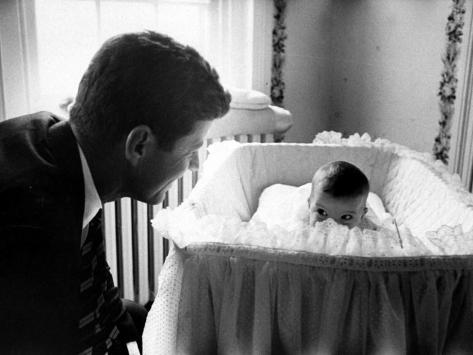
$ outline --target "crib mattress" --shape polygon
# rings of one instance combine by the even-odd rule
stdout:
[[[350,141],[328,135],[322,137],[312,145],[285,144],[281,145],[252,144],[217,152],[209,158],[209,167],[188,200],[181,208],[193,210],[198,217],[216,215],[248,221],[257,206],[257,198],[264,188],[275,183],[301,185],[308,182],[317,167],[331,160],[347,160],[359,166],[369,178],[374,191],[383,198],[389,211],[420,238],[430,235],[438,242],[438,255],[425,255],[394,257],[368,257],[322,254],[265,246],[230,244],[226,241],[204,240],[191,228],[181,235],[171,228],[161,234],[176,243],[161,272],[158,293],[145,328],[144,353],[231,354],[391,353],[396,354],[439,353],[473,353],[473,278],[473,259],[470,252],[455,244],[469,239],[473,221],[472,199],[455,177],[428,157],[385,141],[372,142],[359,136]],[[280,154],[269,153],[276,148]]]

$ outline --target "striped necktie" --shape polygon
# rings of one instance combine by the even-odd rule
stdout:
[[[122,309],[121,302],[118,293],[114,287],[111,275],[106,260],[103,234],[101,230],[100,216],[96,216],[82,231],[87,235],[81,248],[81,261],[80,290],[81,314],[78,325],[79,329],[80,343],[80,347],[79,354],[83,355],[90,354],[105,354],[113,344],[119,335],[119,331],[115,324],[117,319],[121,316]]]

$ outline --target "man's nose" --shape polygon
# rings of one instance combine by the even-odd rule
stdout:
[[[191,160],[189,164],[189,170],[194,171],[198,171],[199,169],[199,156],[197,151],[192,154]]]

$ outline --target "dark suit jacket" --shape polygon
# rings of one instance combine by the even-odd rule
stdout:
[[[0,353],[58,353],[71,354],[76,352],[78,340],[77,335],[79,312],[79,288],[80,244],[84,203],[84,187],[82,170],[77,145],[69,124],[46,111],[0,122]]]

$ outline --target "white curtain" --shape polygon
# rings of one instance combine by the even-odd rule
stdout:
[[[272,0],[5,0],[0,3],[0,120],[33,111],[45,109],[55,112],[59,111],[59,105],[65,98],[74,96],[80,79],[94,53],[106,39],[118,33],[148,29],[168,34],[180,42],[193,46],[216,68],[226,86],[257,89],[269,94],[271,55]]]

